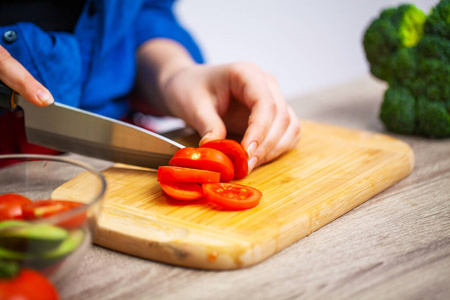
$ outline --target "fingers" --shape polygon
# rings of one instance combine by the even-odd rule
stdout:
[[[4,82],[9,87],[20,94],[31,103],[40,106],[45,106],[55,102],[50,92],[41,84],[16,60],[9,54],[9,52],[0,45],[0,80]]]
[[[269,131],[276,114],[276,104],[265,77],[264,73],[257,67],[252,64],[246,63],[240,63],[231,66],[229,73],[230,89],[233,97],[237,99],[246,105],[250,109],[250,113],[248,121],[248,126],[241,143],[248,153],[251,159],[257,147],[261,145]]]
[[[301,136],[301,129],[300,124],[296,115],[292,108],[288,107],[289,116],[290,120],[288,127],[276,142],[276,144],[271,150],[267,152],[265,156],[262,156],[262,159],[258,160],[255,166],[256,167],[265,163],[273,160],[282,155],[286,153],[293,148],[294,148],[299,141]]]
[[[249,170],[274,159],[288,151],[294,147],[300,138],[300,124],[294,112],[287,104],[281,92],[278,84],[275,78],[271,75],[250,64],[241,64],[233,69],[230,86],[234,97],[239,99],[248,106],[251,112],[248,123],[248,127],[242,141],[242,145],[249,155]]]
[[[276,79],[271,74],[266,74],[267,83],[274,98],[276,105],[276,112],[275,117],[269,131],[264,140],[255,151],[253,155],[255,159],[249,161],[249,167],[252,169],[264,163],[272,160],[287,152],[296,145],[300,138],[300,125],[297,117],[294,111],[289,107],[282,94]]]

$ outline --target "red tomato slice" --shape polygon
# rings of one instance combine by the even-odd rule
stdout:
[[[215,204],[223,208],[231,210],[243,210],[252,208],[258,205],[263,194],[258,190],[252,187],[233,183],[208,183],[202,185],[205,198]]]
[[[191,182],[203,183],[210,182],[220,182],[220,173],[210,171],[179,167],[167,166],[159,166],[157,173],[157,181],[168,181]]]
[[[83,206],[84,204],[82,203],[64,200],[42,200],[38,201],[32,202],[23,206],[23,214],[25,219],[31,220],[43,218],[53,216],[58,214],[64,212]],[[68,228],[74,228],[79,227],[83,225],[86,217],[86,212],[83,212],[67,220],[61,221],[58,225]]]
[[[31,200],[23,196],[18,194],[11,193],[9,194],[4,194],[0,196],[0,220],[19,219],[23,219],[23,213],[22,206],[32,202]]]
[[[187,182],[163,181],[165,182],[160,182],[161,187],[164,191],[166,193],[170,196],[176,199],[186,201],[194,200],[199,199],[203,197],[203,190],[201,185],[197,183]]]
[[[181,167],[198,169],[207,170],[221,173],[220,181],[224,182],[228,182],[234,178],[234,167],[232,161],[223,153],[217,150],[209,148],[198,148],[186,147],[178,150],[169,162],[169,166],[176,166]]]
[[[237,142],[233,140],[227,139],[220,140],[216,140],[208,142],[199,147],[210,148],[215,149],[223,153],[228,156],[233,163],[235,172],[234,177],[236,179],[241,179],[247,176],[248,172],[248,156],[242,146]]]

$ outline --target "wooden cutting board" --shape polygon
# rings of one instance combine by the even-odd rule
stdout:
[[[183,266],[207,269],[232,269],[245,267],[260,262],[337,218],[407,176],[413,169],[415,161],[411,148],[403,142],[388,136],[311,122],[302,121],[302,139],[295,149],[273,162],[256,169],[240,183],[258,188],[264,194],[260,205],[248,211],[222,211],[202,200],[187,203],[174,200],[164,194],[156,180],[156,171],[123,165],[117,165],[104,171],[108,186],[103,206],[94,234],[94,243],[121,252],[157,261]],[[55,190],[53,197],[76,200],[83,192],[86,182],[80,176]]]

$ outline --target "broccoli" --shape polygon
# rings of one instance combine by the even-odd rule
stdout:
[[[389,86],[385,93],[380,113],[380,119],[388,130],[403,134],[411,134],[439,138],[450,137],[450,0],[441,0],[431,11],[428,16],[412,4],[404,4],[397,7],[383,10],[378,18],[373,21],[366,30],[363,39],[363,44],[367,59],[370,64],[370,71],[376,77],[387,82]]]

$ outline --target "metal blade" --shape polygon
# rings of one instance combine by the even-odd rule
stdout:
[[[160,135],[154,133],[133,125],[58,103],[45,107],[38,107],[28,102],[21,96],[16,94],[15,101],[24,111],[27,140],[32,143],[60,150],[111,161],[157,169],[160,165],[166,165],[175,152],[184,146]]]

